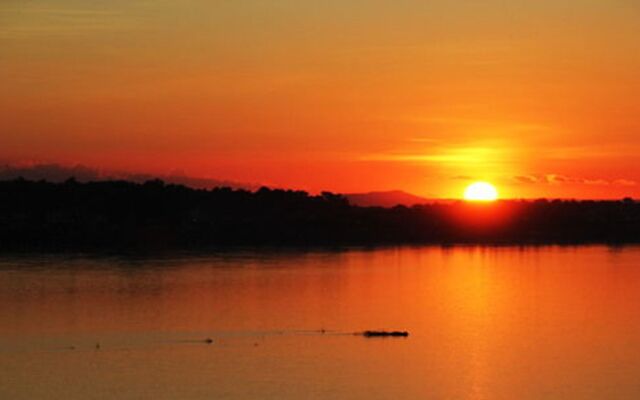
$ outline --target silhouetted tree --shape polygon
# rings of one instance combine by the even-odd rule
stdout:
[[[202,248],[212,246],[245,245],[289,246],[294,245],[354,245],[417,243],[603,243],[640,242],[640,204],[629,197],[619,201],[582,201],[568,200],[502,201],[490,204],[456,202],[449,204],[429,204],[388,208],[351,206],[344,196],[327,192],[314,196],[302,191],[262,188],[254,192],[227,188],[195,189],[154,180],[141,184],[122,181],[79,183],[73,178],[59,184],[42,181],[34,182],[22,179],[0,182],[0,250],[139,249]]]

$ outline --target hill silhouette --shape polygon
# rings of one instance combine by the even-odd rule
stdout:
[[[140,184],[122,181],[79,183],[72,179],[62,183],[36,182],[20,179],[0,182],[0,250],[160,249],[183,249],[238,245],[298,246],[303,245],[364,245],[418,243],[434,243],[443,244],[466,243],[522,244],[533,243],[621,243],[640,242],[640,204],[630,199],[615,201],[504,201],[487,204],[456,202],[448,204],[426,204],[409,207],[399,206],[391,208],[354,206],[343,196],[326,192],[315,196],[299,191],[262,188],[254,192],[225,188],[193,189],[156,180]]]

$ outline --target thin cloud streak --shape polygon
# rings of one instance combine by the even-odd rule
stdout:
[[[513,176],[512,180],[519,184],[537,184],[560,185],[575,184],[601,186],[615,185],[616,186],[636,186],[637,182],[633,180],[620,178],[614,179],[593,178],[573,177],[560,174],[548,173],[549,174],[537,175],[521,175]]]
[[[69,36],[80,35],[95,32],[128,32],[139,28],[139,21],[131,14],[123,11],[103,8],[73,8],[65,7],[53,8],[49,5],[41,7],[34,5],[28,5],[20,6],[15,5],[11,6],[0,7],[0,21],[6,21],[0,32],[0,37],[5,39],[49,35],[60,35]],[[11,23],[14,21],[20,21],[20,23]]]
[[[499,149],[486,147],[464,147],[462,148],[443,148],[426,151],[420,154],[410,153],[384,153],[365,156],[364,159],[368,161],[389,161],[406,162],[433,163],[454,166],[477,165],[481,164],[490,165],[501,164],[505,162],[505,153]]]

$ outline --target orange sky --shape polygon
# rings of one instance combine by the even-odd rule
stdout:
[[[459,197],[466,185],[477,178],[494,182],[504,197],[577,197],[581,198],[640,197],[640,100],[640,5],[634,0],[509,1],[329,0],[318,2],[295,0],[156,0],[113,0],[106,2],[79,0],[5,0],[0,5],[0,161],[7,163],[47,162],[166,174],[179,169],[189,175],[304,189],[346,192],[399,189],[430,197]]]

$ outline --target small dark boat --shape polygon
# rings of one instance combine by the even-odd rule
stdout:
[[[363,336],[368,337],[407,337],[409,336],[409,332],[405,331],[376,331],[368,330],[363,332]]]

